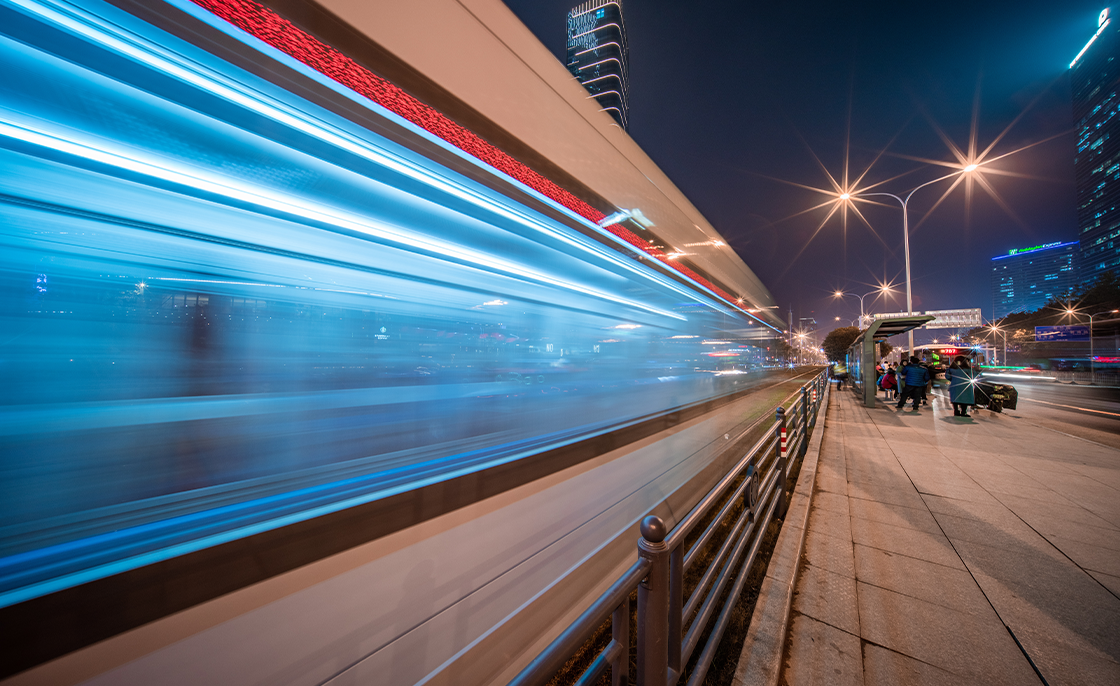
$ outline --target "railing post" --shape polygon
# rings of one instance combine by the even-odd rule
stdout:
[[[821,408],[821,401],[824,397],[824,389],[821,385],[821,378],[824,374],[818,374],[813,384],[813,426],[816,426],[816,418],[820,414]]]
[[[801,393],[802,409],[801,424],[802,432],[801,443],[799,449],[799,457],[804,457],[807,452],[809,432],[809,391],[807,387],[801,387]]]
[[[779,406],[776,411],[777,427],[779,439],[775,446],[776,456],[776,466],[778,470],[777,479],[778,492],[777,497],[776,514],[779,519],[783,519],[786,511],[786,498],[785,494],[786,482],[787,442],[787,427],[784,407]]]
[[[618,657],[611,663],[611,686],[629,686],[629,646],[630,606],[629,596],[627,596],[612,614],[612,639],[622,647]]]
[[[670,674],[680,675],[682,670],[683,610],[683,545],[679,545],[670,552],[669,608],[668,625],[668,669]]]
[[[664,542],[668,529],[659,517],[651,515],[644,518],[640,525],[642,537],[638,542],[638,554],[651,562],[648,574],[638,587],[637,628],[637,686],[666,686],[668,677],[668,620],[670,593],[670,558],[668,546]]]

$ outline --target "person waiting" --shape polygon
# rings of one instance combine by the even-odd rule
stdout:
[[[947,371],[946,375],[950,384],[949,392],[950,400],[954,408],[954,416],[969,417],[968,408],[975,405],[975,390],[976,374],[971,368],[967,358],[963,356],[957,356]]]
[[[879,381],[879,386],[885,393],[885,399],[893,399],[897,393],[897,376],[894,368],[887,368],[884,372]]]
[[[926,386],[930,379],[929,371],[922,365],[916,356],[912,356],[907,364],[902,369],[903,379],[905,383],[905,387],[900,397],[896,407],[901,410],[909,397],[913,399],[913,410],[918,411]]]

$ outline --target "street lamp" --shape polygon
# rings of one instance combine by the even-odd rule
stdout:
[[[799,332],[795,335],[798,339],[798,360],[800,365],[804,366],[804,345],[805,339],[807,335],[805,332]]]
[[[1095,384],[1095,366],[1094,353],[1093,330],[1093,320],[1095,316],[1099,316],[1103,314],[1113,314],[1120,313],[1120,310],[1114,309],[1091,314],[1089,316],[1089,321],[1090,357],[1091,373],[1090,384]],[[1071,308],[1067,308],[1066,315],[1076,316],[1080,314]]]
[[[912,302],[911,277],[908,220],[908,202],[916,191],[939,181],[954,177],[962,173],[970,173],[975,171],[978,165],[971,163],[957,172],[934,179],[918,186],[907,193],[904,198],[893,194],[884,192],[866,193],[860,193],[856,197],[860,198],[874,196],[890,197],[899,202],[903,211],[904,249],[906,281],[907,315],[913,315]],[[913,330],[908,331],[908,354],[913,354],[914,345]]]
[[[1000,333],[1003,337],[1004,345],[1002,361],[1004,366],[1007,367],[1007,346],[1006,331],[1000,328],[998,324],[993,322],[989,324],[989,329],[994,333]]]
[[[838,290],[833,293],[834,297],[841,298],[848,295],[858,298],[860,302],[861,312],[859,320],[862,328],[866,318],[864,306],[864,298],[873,295],[885,295],[889,293],[893,293],[892,289],[892,284],[886,284],[875,290],[862,296],[857,295],[853,293],[848,293]]]

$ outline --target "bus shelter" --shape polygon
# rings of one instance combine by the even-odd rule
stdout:
[[[846,360],[849,378],[857,394],[861,394],[866,407],[874,407],[877,388],[876,364],[878,357],[879,342],[919,327],[936,317],[930,315],[914,315],[875,321],[857,337],[847,351]]]

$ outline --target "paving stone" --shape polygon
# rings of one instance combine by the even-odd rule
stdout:
[[[844,517],[849,517],[849,511],[848,498],[846,494],[841,494],[825,492],[818,492],[813,496],[812,506],[813,508],[838,514]]]
[[[917,660],[913,658],[866,642],[863,647],[864,686],[961,686],[962,677],[932,665]]]
[[[994,521],[986,521],[940,514],[934,515],[944,533],[955,546],[958,541],[968,541],[1005,549],[1020,549],[1024,547],[1036,548],[1040,553],[1047,551],[1053,547],[1026,524],[1017,519]]]
[[[823,492],[834,493],[846,496],[848,491],[848,484],[843,478],[835,476],[824,476],[818,475],[816,482],[816,488],[818,492]]]
[[[1114,686],[1120,683],[1120,663],[1094,652],[1087,652],[1064,643],[1051,640],[1046,634],[1034,631],[1031,627],[1021,626],[1013,629],[1019,641],[1041,674],[1051,686]]]
[[[807,534],[805,546],[805,557],[813,565],[851,578],[855,577],[851,537],[839,538],[810,529]]]
[[[985,597],[973,578],[967,571],[941,565],[856,544],[854,550],[856,578],[861,582],[883,588],[968,614],[989,613],[990,608]]]
[[[1025,513],[1024,521],[1030,526],[1044,536],[1056,535],[1066,539],[1078,541],[1096,546],[1113,550],[1120,550],[1120,536],[1115,529],[1102,527],[1089,526],[1068,520]]]
[[[924,504],[934,515],[943,514],[983,521],[1020,521],[1019,517],[1000,502],[996,501],[979,503],[926,494],[922,496]]]
[[[927,494],[965,501],[983,503],[996,502],[991,494],[979,487],[961,482],[950,482],[915,478],[914,484],[917,491],[921,494]]]
[[[848,487],[848,497],[910,507],[923,507],[922,499],[911,483],[907,480],[896,484],[869,482],[850,481]]]
[[[1073,469],[1079,473],[1083,474],[1096,481],[1115,489],[1120,490],[1120,472],[1112,466],[1116,459],[1110,455],[1105,467],[1090,465],[1074,465]]]
[[[859,622],[856,598],[856,581],[851,577],[834,573],[822,568],[811,565],[805,565],[799,576],[795,592],[793,607],[794,611],[858,636],[859,632]]]
[[[809,523],[809,531],[815,531],[839,538],[851,539],[851,532],[850,517],[845,514],[840,514],[827,510],[823,510],[816,505],[816,497],[811,505]]]
[[[962,676],[962,683],[1004,684],[1018,686],[1038,681],[1029,664],[993,613],[986,616],[968,615],[914,598],[858,582],[857,590],[861,622],[861,636],[867,640],[939,668]]]
[[[1063,643],[1072,648],[1120,662],[1120,601],[1094,579],[1055,550],[1039,552],[1037,548],[1026,546],[1016,550],[1008,550],[971,542],[959,542],[957,548],[972,574],[1003,621],[1017,633],[1028,628],[1052,643]]]
[[[1011,495],[1004,495],[998,500],[1018,516],[1028,521],[1041,521],[1047,519],[1057,519],[1066,520],[1080,525],[1101,528],[1109,528],[1117,531],[1120,537],[1120,529],[1107,520],[1071,501],[1043,501],[1033,500]]]
[[[1050,534],[1046,539],[1081,568],[1120,577],[1120,552],[1113,549],[1072,540]]]
[[[904,529],[853,517],[851,524],[852,528],[852,539],[855,543],[901,555],[905,555],[950,567],[964,569],[964,566],[943,534]]]
[[[805,616],[795,616],[792,623],[789,656],[783,675],[783,683],[792,686],[828,684],[832,686],[858,686],[863,684],[861,645],[858,637]]]
[[[933,533],[940,533],[940,528],[934,518],[924,506],[918,507],[911,507],[852,498],[850,502],[851,516],[902,528],[918,530]]]

